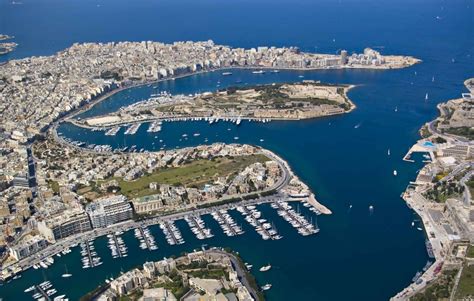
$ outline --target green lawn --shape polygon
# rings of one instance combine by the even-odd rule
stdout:
[[[469,245],[467,250],[466,257],[470,258],[474,258],[474,245]]]
[[[205,184],[210,182],[218,177],[226,177],[234,174],[242,170],[249,165],[258,162],[264,162],[270,160],[266,156],[258,154],[258,155],[241,156],[232,158],[224,157],[215,158],[214,160],[199,159],[183,165],[179,167],[166,168],[155,171],[154,173],[145,175],[134,181],[129,182],[122,179],[117,179],[121,189],[121,193],[132,198],[154,194],[157,192],[149,189],[149,184],[153,182],[160,184],[178,185],[188,187],[201,187]]]
[[[470,296],[474,296],[474,265],[465,265],[462,271],[462,272],[457,289],[456,293],[456,297],[459,298],[465,298]]]

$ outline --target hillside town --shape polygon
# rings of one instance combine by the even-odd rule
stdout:
[[[420,171],[415,181],[409,185],[403,195],[407,205],[414,209],[422,219],[421,226],[414,225],[425,231],[427,235],[426,243],[428,254],[431,258],[424,270],[419,272],[413,279],[413,284],[397,295],[394,299],[402,299],[411,298],[415,300],[437,299],[453,297],[457,300],[473,296],[474,292],[457,288],[466,286],[463,282],[470,281],[469,276],[474,269],[472,262],[474,237],[474,203],[472,195],[474,191],[474,150],[473,137],[471,133],[474,117],[471,112],[474,105],[474,79],[469,79],[464,83],[469,93],[462,93],[461,97],[438,105],[440,116],[427,124],[419,131],[424,138],[418,141],[410,150],[405,157],[405,161],[413,161],[417,153],[421,153],[426,164]]]

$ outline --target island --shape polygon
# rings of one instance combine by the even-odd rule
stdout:
[[[170,301],[177,300],[218,300],[259,301],[264,299],[256,284],[255,278],[251,275],[239,255],[230,251],[216,248],[212,248],[208,250],[197,251],[174,258],[168,258],[155,262],[145,262],[142,267],[128,271],[115,279],[109,280],[95,290],[84,296],[80,300],[121,300],[125,298],[129,300],[166,300]],[[266,290],[271,286],[267,285]]]
[[[420,224],[413,222],[412,226],[416,227],[421,231],[425,231],[427,236],[426,245],[430,259],[422,270],[414,275],[412,284],[394,297],[393,300],[432,300],[447,299],[464,300],[474,297],[474,287],[472,283],[474,268],[472,261],[474,257],[474,204],[472,196],[474,192],[474,169],[473,159],[474,150],[473,137],[474,116],[471,112],[474,108],[474,79],[465,80],[465,85],[469,92],[461,94],[461,97],[438,105],[440,116],[424,125],[420,131],[422,137],[409,151],[403,160],[413,161],[414,153],[421,153],[426,164],[420,171],[415,181],[410,184],[402,196],[408,206],[414,210],[423,220]]]
[[[204,119],[211,123],[220,119],[233,121],[239,124],[242,119],[255,120],[298,120],[347,113],[354,109],[354,105],[347,96],[347,92],[354,86],[348,85],[339,85],[323,84],[312,81],[306,81],[299,83],[259,85],[251,87],[232,87],[214,92],[203,93],[194,96],[161,94],[144,101],[138,102],[110,114],[79,120],[72,118],[67,120],[79,126],[90,127],[97,129],[108,127],[160,120],[199,120]],[[119,128],[115,128],[111,133],[116,133]]]

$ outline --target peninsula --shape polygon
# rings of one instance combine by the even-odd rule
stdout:
[[[402,196],[409,207],[416,211],[423,221],[420,225],[413,225],[426,232],[427,237],[426,244],[431,261],[426,264],[425,268],[414,276],[412,284],[393,298],[397,300],[432,300],[447,299],[464,300],[474,297],[474,288],[472,284],[474,249],[474,204],[472,196],[474,189],[474,137],[472,129],[474,122],[472,111],[474,107],[474,79],[469,79],[464,82],[470,93],[462,93],[461,97],[438,105],[440,116],[434,120],[424,125],[420,132],[423,138],[416,143],[405,156],[404,160],[411,161],[412,153],[421,152],[425,160],[426,164],[420,171],[415,181],[410,184]]]
[[[94,291],[84,296],[81,300],[116,300],[124,298],[131,300],[165,300],[172,301],[181,300],[185,301],[200,300],[214,300],[263,301],[263,295],[258,291],[254,277],[250,275],[240,257],[236,254],[215,248],[209,250],[197,251],[174,258],[168,258],[155,262],[145,262],[141,268],[136,268],[125,273],[117,278],[105,283]]]
[[[345,113],[350,111],[356,107],[347,96],[347,91],[354,86],[322,84],[312,81],[305,81],[300,83],[284,84],[259,85],[252,87],[233,87],[211,93],[211,92],[191,96],[179,95],[174,96],[164,93],[155,96],[145,101],[138,102],[109,114],[86,119],[78,120],[72,118],[68,120],[79,126],[87,126],[97,128],[114,126],[155,120],[192,119],[205,119],[211,122],[220,119],[234,120],[239,124],[241,119],[271,119],[298,120]]]

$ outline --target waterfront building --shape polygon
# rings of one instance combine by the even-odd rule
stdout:
[[[96,200],[87,206],[86,211],[90,218],[93,228],[106,227],[113,224],[133,218],[133,210],[131,205],[128,201],[126,197],[122,195],[107,197]]]
[[[160,195],[158,194],[153,194],[155,195],[151,195],[133,199],[132,201],[133,207],[136,213],[139,214],[144,214],[159,210],[163,207],[163,201]]]
[[[47,242],[43,237],[39,235],[35,235],[30,238],[23,241],[13,246],[9,246],[9,252],[11,256],[17,260],[20,260],[29,256],[41,250],[47,246]]]
[[[110,282],[110,288],[114,291],[120,295],[124,295],[130,292],[136,288],[144,285],[148,281],[143,274],[139,269],[134,269],[122,275],[114,280]]]
[[[57,240],[79,233],[86,232],[91,230],[91,224],[89,218],[83,209],[76,208],[66,210],[58,214],[52,216],[45,220],[39,221],[37,226],[38,230],[48,241],[53,243]]]

